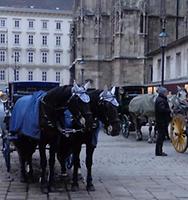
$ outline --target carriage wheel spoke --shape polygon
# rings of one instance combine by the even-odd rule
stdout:
[[[185,152],[185,151],[187,148],[187,137],[185,133],[186,126],[185,121],[185,120],[184,116],[180,115],[178,115],[174,117],[171,124],[170,131],[170,135],[172,143],[176,151],[181,152]]]

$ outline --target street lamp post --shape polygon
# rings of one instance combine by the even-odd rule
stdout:
[[[81,68],[81,80],[82,86],[84,83],[84,70],[85,69]]]
[[[166,32],[165,31],[165,19],[162,19],[162,31],[159,35],[159,40],[161,51],[162,56],[161,71],[161,86],[164,86],[164,69],[165,53],[165,49],[167,45],[167,38],[168,36]]]
[[[12,58],[13,58],[15,63],[14,67],[13,71],[14,69],[14,81],[16,81],[17,80],[16,75],[16,73],[19,68],[19,66],[17,66],[17,62],[19,58],[19,55],[15,55],[17,54],[13,55],[12,54]]]
[[[84,59],[82,58],[79,63],[81,67],[81,83],[83,86],[84,82],[84,74],[85,68],[84,70],[83,66],[85,63]]]

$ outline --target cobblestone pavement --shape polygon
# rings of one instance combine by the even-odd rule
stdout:
[[[39,164],[38,153],[34,153],[34,168],[35,178],[34,183],[23,184],[19,182],[19,167],[18,158],[16,152],[11,153],[11,174],[7,174],[5,169],[3,157],[0,154],[0,200],[41,200],[45,199],[54,200],[85,200],[87,199],[112,200],[110,199],[119,200],[188,200],[188,151],[183,154],[176,153],[169,141],[165,141],[164,150],[168,153],[168,157],[155,157],[154,152],[155,144],[148,144],[146,141],[146,134],[144,141],[138,142],[135,141],[135,134],[131,133],[130,137],[126,140],[123,136],[113,137],[107,136],[101,132],[97,149],[95,150],[94,157],[93,173],[94,183],[96,188],[96,192],[87,192],[85,188],[85,178],[79,182],[80,188],[79,192],[70,192],[70,181],[66,180],[62,181],[58,175],[59,169],[58,162],[56,165],[56,175],[57,181],[56,188],[56,192],[46,195],[41,193],[38,181],[39,175]],[[83,146],[81,158],[82,172],[84,178],[86,173],[84,161],[85,147]]]

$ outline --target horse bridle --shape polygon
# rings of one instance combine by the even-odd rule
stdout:
[[[79,109],[76,108],[79,108],[78,100],[75,100],[76,104],[77,104],[75,109],[77,109],[75,113],[77,113],[77,115],[73,115],[73,117],[77,123],[85,128],[85,121],[86,121],[84,116],[82,114]],[[74,94],[69,98],[69,100],[67,102],[67,107],[68,109],[69,105],[73,99],[74,98],[80,99],[78,95]],[[90,116],[93,114],[90,112],[86,112],[85,114],[86,116]]]
[[[113,123],[114,124],[119,123],[120,121],[120,119],[118,118],[113,119],[115,120],[110,120],[106,114],[101,115],[104,117],[104,126],[107,134],[110,135],[110,133],[112,130]],[[99,110],[101,109],[102,111],[104,108],[105,104],[111,104],[111,103],[106,101],[102,99],[101,98],[98,102]],[[105,111],[104,109],[104,113],[106,113]]]
[[[49,119],[46,111],[44,107],[44,106],[48,109],[56,114],[59,111],[66,111],[64,110],[69,109],[69,105],[73,99],[74,98],[79,98],[79,96],[75,94],[73,94],[68,100],[65,106],[63,106],[55,108],[52,106],[48,104],[44,101],[44,98],[45,96],[42,97],[40,101],[42,104],[42,111],[44,115],[44,118]],[[75,113],[77,113],[77,115],[73,115],[73,117],[77,123],[85,128],[85,118],[82,114],[79,109],[77,109]],[[90,112],[86,112],[86,116],[92,115],[92,113]],[[80,108],[79,107],[79,105],[76,105],[76,108]],[[75,100],[76,103],[79,103],[77,102],[79,101]],[[83,122],[81,121],[83,118]]]

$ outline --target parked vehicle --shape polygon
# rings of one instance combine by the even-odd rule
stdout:
[[[122,123],[122,133],[124,137],[128,138],[129,134],[130,131],[134,131],[135,129],[135,128],[130,115],[129,112],[128,106],[131,100],[135,97],[140,94],[144,94],[147,93],[147,87],[143,85],[128,85],[130,86],[126,86],[116,87],[116,93],[115,93],[117,98],[120,105],[119,107],[119,111],[120,119]]]
[[[59,86],[59,82],[41,82],[31,81],[28,81],[24,82],[10,82],[7,89],[7,93],[5,93],[1,95],[0,110],[0,121],[1,129],[2,147],[2,151],[5,161],[8,173],[9,172],[11,167],[10,158],[10,154],[15,149],[10,146],[12,146],[12,142],[17,139],[17,136],[13,135],[9,132],[9,121],[11,114],[12,109],[16,101],[21,97],[25,95],[29,95],[36,91],[43,90],[43,91],[47,91],[55,87]]]

